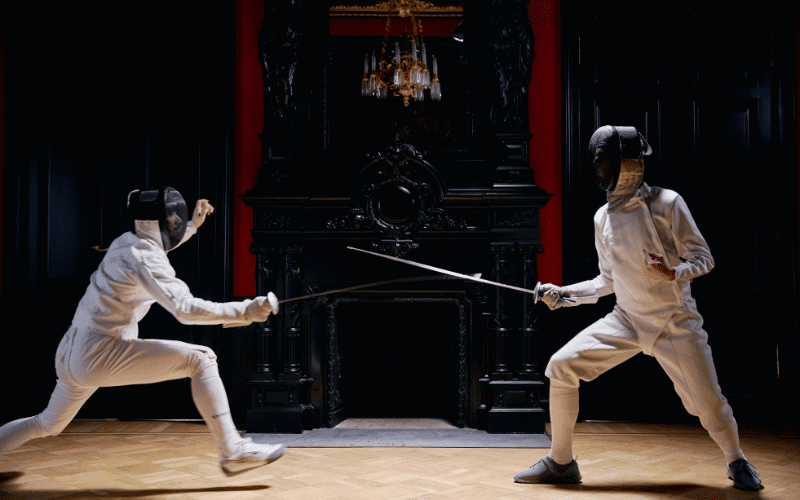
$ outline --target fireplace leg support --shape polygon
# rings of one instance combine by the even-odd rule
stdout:
[[[301,403],[303,396],[313,379],[305,378],[295,381],[251,381],[250,385],[252,392],[252,405],[247,416],[247,432],[254,433],[302,433],[304,429],[311,429],[313,425],[313,406]]]
[[[496,290],[494,338],[492,344],[494,351],[491,375],[480,379],[481,392],[484,403],[481,407],[483,416],[478,419],[485,423],[485,429],[491,433],[544,433],[546,414],[541,405],[541,395],[545,388],[537,369],[532,350],[535,331],[534,305],[529,294],[522,297],[510,297],[503,288]],[[495,245],[492,250],[494,257],[493,275],[498,282],[514,285],[522,285],[531,289],[537,278],[536,269],[536,253],[540,250],[538,246]],[[521,353],[517,353],[513,346],[523,349]],[[522,314],[516,313],[521,304]]]
[[[525,294],[523,298],[522,319],[522,360],[519,375],[520,380],[541,380],[541,376],[538,370],[539,366],[536,360],[534,349],[537,344],[538,329],[536,322],[535,306],[532,294]],[[537,263],[537,254],[543,251],[541,246],[528,245],[524,247],[522,255],[523,263],[523,281],[525,289],[533,289],[538,280]]]
[[[303,376],[298,356],[301,340],[300,304],[287,302],[278,316],[272,316],[259,327],[256,369],[249,384],[252,392],[252,403],[247,415],[247,431],[259,433],[302,433],[304,429],[313,429],[313,406],[308,404],[310,387],[314,379]],[[260,253],[257,260],[257,288],[260,296],[273,289],[286,298],[295,297],[300,274],[299,249],[289,249],[282,253],[272,255]],[[283,261],[282,282],[278,281],[272,266]],[[275,287],[280,283],[282,290]]]

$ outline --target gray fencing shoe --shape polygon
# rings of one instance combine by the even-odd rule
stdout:
[[[730,463],[727,468],[727,473],[729,477],[734,483],[734,487],[741,490],[752,491],[764,489],[760,477],[755,469],[746,459],[742,458]]]
[[[580,482],[582,478],[576,461],[574,460],[565,465],[560,465],[547,456],[526,470],[517,473],[514,477],[515,482],[519,483],[536,484],[576,484]]]

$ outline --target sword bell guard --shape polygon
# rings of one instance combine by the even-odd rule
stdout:
[[[541,282],[537,282],[533,290],[533,301],[535,306],[538,303],[540,298],[543,294],[540,290],[541,284]]]

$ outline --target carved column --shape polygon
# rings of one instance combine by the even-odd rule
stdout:
[[[506,359],[506,349],[510,328],[507,312],[507,289],[500,287],[495,287],[495,322],[494,363],[492,371],[493,379],[502,380],[513,378]],[[492,251],[494,259],[493,280],[502,283],[507,283],[509,274],[507,248],[502,245],[492,245]]]
[[[523,298],[522,339],[522,360],[519,375],[520,380],[539,380],[540,378],[534,358],[534,349],[537,331],[536,322],[534,298],[532,294],[525,294]],[[538,279],[537,262],[537,256],[542,250],[539,245],[526,245],[523,250],[523,275],[524,289],[533,290]]]
[[[496,86],[492,98],[490,113],[490,120],[495,130],[505,132],[528,131],[528,116],[527,93],[531,78],[531,65],[534,58],[534,35],[527,10],[528,0],[491,0],[488,10],[488,19],[484,20],[485,37],[491,54],[491,63],[494,76],[493,82]]]
[[[276,330],[275,326],[276,322],[275,316],[271,315],[266,322],[258,324],[257,337],[256,369],[253,375],[253,380],[272,380],[274,368],[272,357],[272,348],[275,338],[275,334]],[[256,259],[256,286],[259,294],[264,294],[270,290],[274,290],[274,261],[269,254],[263,253],[258,253]]]
[[[491,0],[484,23],[485,34],[494,78],[490,84],[495,86],[490,105],[490,122],[496,138],[498,150],[497,154],[498,162],[495,173],[494,187],[498,189],[528,187],[535,186],[528,151],[530,138],[528,118],[528,89],[531,79],[531,67],[534,56],[534,35],[527,10],[528,0]]]
[[[486,402],[486,408],[481,410],[482,420],[486,422],[486,431],[493,433],[520,432],[540,432],[544,429],[545,414],[540,404],[543,383],[540,379],[534,360],[535,322],[533,298],[531,294],[505,290],[496,292],[495,317],[495,337],[492,344],[495,349],[490,377],[480,381]],[[493,213],[495,243],[491,243],[494,260],[493,276],[496,281],[533,290],[537,279],[536,266],[536,254],[542,250],[538,240],[538,210],[513,210],[505,207]]]
[[[301,378],[301,371],[298,359],[298,342],[300,335],[300,302],[287,302],[282,312],[284,316],[284,327],[282,347],[281,351],[284,357],[283,368],[280,376],[281,380],[297,380]],[[284,293],[287,298],[297,296],[296,292],[299,288],[301,270],[300,255],[302,248],[287,249],[285,256],[284,285]]]
[[[252,375],[250,386],[252,390],[252,406],[248,414],[247,431],[252,432],[300,432],[309,427],[313,409],[308,400],[308,388],[314,379],[303,376],[301,362],[305,357],[300,344],[302,303],[297,302],[283,303],[279,315],[272,315],[259,332],[256,374]],[[276,215],[272,206],[255,206],[255,212],[256,228],[254,235],[262,244],[254,246],[257,257],[258,294],[265,295],[270,289],[283,298],[291,298],[297,295],[301,269],[300,260],[302,245],[272,246],[261,238],[273,238],[279,233],[297,226],[297,214]]]

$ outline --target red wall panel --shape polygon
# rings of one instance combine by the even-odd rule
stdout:
[[[253,211],[243,203],[239,196],[255,185],[262,158],[260,134],[262,130],[264,117],[263,84],[261,68],[258,58],[259,51],[257,40],[264,14],[263,0],[237,0],[236,27],[235,129],[234,158],[235,164],[233,230],[233,275],[232,292],[234,296],[252,296],[256,294],[255,275],[256,259],[249,251],[253,221]]]
[[[553,196],[540,214],[544,252],[538,259],[539,277],[542,282],[562,283],[562,133],[561,56],[560,0],[531,0],[528,10],[535,38],[535,57],[532,63],[532,73],[529,91],[529,128],[533,136],[530,143],[531,162],[535,172],[535,182]]]

